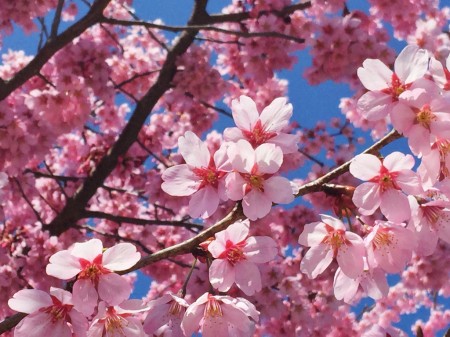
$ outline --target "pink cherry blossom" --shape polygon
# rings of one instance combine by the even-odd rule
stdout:
[[[16,293],[8,302],[10,308],[17,311],[29,314],[17,326],[14,332],[14,336],[19,337],[80,337],[86,336],[88,324],[87,319],[78,311],[74,307],[72,300],[72,294],[62,289],[52,288],[49,294],[41,290],[31,289],[23,289]]]
[[[198,137],[192,132],[188,131],[184,136],[179,138],[178,142],[179,150],[187,164],[176,165],[171,167],[164,171],[162,178],[164,182],[160,187],[167,193],[174,196],[191,196],[189,204],[189,214],[193,217],[208,217],[215,212],[219,204],[220,200],[226,201],[228,198],[225,192],[225,175],[230,168],[227,158],[226,146],[221,147],[212,157],[206,144],[202,143]]]
[[[209,278],[212,286],[222,292],[228,291],[234,283],[247,295],[250,296],[262,289],[260,272],[256,264],[269,262],[274,259],[279,250],[276,243],[272,238],[265,236],[256,236],[248,237],[249,231],[249,220],[230,225],[227,229],[216,234],[214,239],[208,246],[209,251],[215,259],[211,264],[209,271]]]
[[[399,96],[399,102],[393,109],[391,113],[391,120],[394,127],[401,133],[407,137],[409,146],[414,154],[421,156],[430,152],[432,141],[438,138],[450,138],[450,96],[442,96],[439,88],[434,82],[424,79],[419,79],[410,88]]]
[[[138,318],[131,316],[134,314],[147,310],[140,300],[127,300],[116,306],[108,306],[105,302],[101,301],[98,306],[98,314],[94,317],[87,333],[87,337],[119,336],[124,337],[145,337],[146,335],[143,329],[142,324]]]
[[[151,301],[147,304],[148,308],[148,313],[143,325],[145,332],[149,335],[161,335],[175,337],[185,337],[181,329],[181,322],[186,309],[189,305],[184,299],[172,294],[164,294],[161,298]]]
[[[216,296],[206,293],[201,296],[192,304],[187,309],[181,324],[181,328],[186,336],[190,336],[200,328],[203,337],[226,337],[230,336],[249,337],[253,336],[254,326],[259,318],[259,313],[254,306],[249,301],[242,298],[233,298],[229,296]]]
[[[281,132],[287,127],[292,114],[292,104],[287,104],[285,98],[277,98],[259,114],[256,104],[250,97],[242,95],[240,98],[232,101],[232,108],[233,118],[238,128],[228,128],[224,130],[224,140],[236,142],[241,139],[245,139],[255,148],[264,143],[271,143],[280,147],[285,154],[297,152],[297,136]]]
[[[83,243],[76,243],[68,250],[63,250],[52,255],[46,268],[47,274],[67,281],[77,275],[77,279],[73,286],[74,304],[76,308],[84,314],[88,316],[92,314],[99,298],[105,301],[110,305],[115,305],[120,303],[127,299],[131,292],[131,288],[127,281],[121,276],[113,272],[129,269],[140,259],[140,253],[136,251],[135,246],[129,243],[120,243],[103,251],[103,245],[101,241],[97,239],[92,239]]]
[[[364,263],[363,258],[366,254],[363,239],[355,233],[347,231],[343,223],[339,220],[327,215],[321,214],[321,221],[306,224],[299,238],[299,243],[304,246],[311,247],[307,252],[301,261],[300,268],[303,273],[306,273],[309,278],[315,278],[325,270],[331,263],[335,257],[344,274],[351,278],[355,278],[362,274],[364,269]]]
[[[418,246],[416,250],[418,254],[426,256],[430,255],[435,251],[439,238],[450,244],[450,202],[446,200],[432,200],[416,199],[412,197],[409,197],[412,213],[411,222],[417,232]]]
[[[356,187],[353,197],[353,201],[363,215],[371,215],[380,207],[382,213],[388,220],[396,222],[401,222],[410,218],[411,213],[407,197],[402,191],[409,194],[416,195],[423,192],[419,177],[411,170],[414,165],[414,158],[410,155],[406,155],[399,152],[392,152],[382,161],[375,156],[370,154],[361,154],[355,157],[352,161],[349,169],[351,174],[357,178],[362,180],[369,181]]]
[[[397,328],[391,327],[391,326],[384,328],[381,326],[377,324],[375,324],[368,330],[364,332],[361,336],[362,337],[407,337],[407,336],[404,332]]]
[[[287,204],[294,200],[293,191],[291,185],[287,179],[283,177],[273,175],[278,172],[283,161],[283,154],[280,148],[272,144],[263,144],[254,149],[248,141],[244,140],[239,140],[238,142],[229,146],[228,151],[228,155],[234,171],[229,174],[226,178],[226,186],[228,197],[232,200],[238,201],[242,199],[242,203],[244,214],[251,220],[255,220],[263,217],[269,213],[273,203]]]
[[[428,64],[428,52],[415,46],[410,45],[403,49],[397,58],[394,65],[394,72],[378,59],[368,59],[363,62],[363,67],[358,68],[358,76],[364,86],[369,91],[358,99],[358,109],[362,111],[365,118],[371,121],[379,120],[384,118],[390,113],[397,103],[399,95],[409,88],[414,81],[424,76],[427,70]]]
[[[413,250],[417,247],[417,240],[413,232],[399,224],[377,220],[369,235],[364,240],[366,245],[368,262],[371,267],[375,267],[377,266],[389,273],[397,273],[403,271],[404,267],[411,259]]]
[[[431,57],[430,60],[429,69],[433,79],[439,86],[441,88],[446,91],[450,90],[450,54],[447,58],[446,63],[446,67],[444,67],[442,63],[434,58],[435,57]]]
[[[344,274],[341,268],[338,268],[335,274],[333,286],[335,297],[339,300],[343,300],[347,303],[351,303],[359,288],[361,287],[366,295],[376,300],[381,298],[387,295],[389,291],[389,286],[387,282],[385,273],[379,268],[370,269],[365,258],[364,261],[364,271],[355,278],[351,278]]]

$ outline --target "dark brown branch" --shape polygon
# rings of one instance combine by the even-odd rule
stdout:
[[[0,324],[0,334],[2,334],[10,330],[18,324],[23,318],[27,316],[27,314],[23,313],[18,313],[7,318],[3,321]]]
[[[297,42],[298,43],[303,43],[306,41],[304,39],[274,31],[256,32],[251,32],[236,30],[230,30],[210,25],[202,25],[180,26],[174,26],[162,25],[149,22],[141,21],[136,21],[120,20],[109,18],[103,18],[102,22],[110,24],[120,25],[125,26],[142,26],[148,28],[154,28],[173,32],[188,31],[214,31],[222,33],[241,37],[245,38],[260,37],[269,37],[280,38]]]
[[[53,235],[59,235],[75,224],[81,217],[88,202],[116,166],[119,158],[124,155],[135,141],[140,130],[156,104],[166,91],[170,89],[172,80],[176,72],[176,63],[177,57],[185,53],[194,40],[198,30],[183,32],[177,42],[168,53],[164,64],[155,83],[137,104],[135,109],[127,124],[116,142],[104,157],[100,161],[96,168],[92,173],[85,181],[83,185],[66,204],[63,209],[46,228]],[[206,8],[207,0],[197,0],[193,14],[188,24],[191,25],[202,24],[207,18]]]
[[[47,42],[32,60],[23,68],[19,71],[9,80],[4,83],[0,83],[0,101],[4,100],[7,96],[17,89],[32,77],[38,74],[43,65],[57,52],[72,41],[86,30],[97,23],[101,17],[104,9],[111,0],[96,0],[88,13],[81,19],[59,35],[53,39],[48,40]]]
[[[190,228],[203,229],[202,225],[181,221],[172,221],[153,219],[147,219],[137,218],[115,215],[103,212],[86,210],[83,214],[83,218],[91,218],[104,219],[112,221],[120,224],[122,223],[126,223],[138,225],[162,225],[178,227]]]
[[[245,219],[241,206],[238,203],[233,210],[225,217],[209,228],[200,233],[194,237],[183,242],[161,250],[157,252],[142,258],[136,265],[127,270],[120,272],[120,274],[125,274],[134,271],[161,260],[183,254],[189,253],[197,246],[218,232],[224,230],[230,225],[239,220]]]

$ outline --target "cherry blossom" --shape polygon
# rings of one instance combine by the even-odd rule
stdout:
[[[283,161],[283,154],[280,148],[272,144],[263,144],[254,149],[248,141],[244,140],[239,140],[238,142],[229,146],[228,151],[229,158],[234,171],[228,174],[226,178],[226,188],[228,197],[232,200],[242,200],[242,204],[244,213],[250,220],[255,220],[263,217],[269,213],[273,202],[276,203],[286,204],[292,202],[294,198],[293,194],[293,190],[289,182],[286,178],[273,175],[278,172]]]
[[[363,67],[358,68],[358,76],[364,86],[369,91],[358,99],[358,107],[363,113],[365,118],[369,120],[378,120],[386,117],[396,105],[398,100],[399,95],[409,88],[413,82],[425,75],[428,65],[428,53],[424,50],[412,45],[409,45],[403,49],[395,61],[394,68],[394,72],[378,59],[368,59],[363,62]]]
[[[134,314],[147,310],[147,307],[143,306],[142,301],[138,300],[130,300],[122,302],[120,305],[112,306],[108,306],[105,302],[101,301],[98,306],[98,314],[93,318],[92,323],[88,330],[87,337],[119,336],[128,337],[145,337],[146,335],[143,329],[142,324],[138,318],[131,316]]]
[[[450,244],[450,202],[446,200],[434,200],[416,199],[412,197],[409,197],[409,201],[411,206],[412,212],[411,222],[417,234],[418,244],[417,253],[424,255],[430,255],[435,251],[437,244],[439,238]]]
[[[176,165],[171,167],[164,171],[162,178],[165,182],[160,186],[166,193],[176,196],[191,196],[189,204],[189,212],[192,217],[208,217],[215,212],[221,200],[225,202],[228,198],[225,192],[225,177],[229,169],[230,169],[227,156],[227,147],[223,146],[211,156],[207,147],[194,133],[187,131],[184,137],[180,137],[178,142],[179,150],[187,164]]]
[[[413,250],[417,247],[417,240],[414,234],[411,230],[404,228],[402,224],[398,224],[390,222],[379,221],[377,220],[370,233],[366,236],[365,240],[368,262],[371,267],[379,267],[389,273],[394,273],[401,272],[405,266],[411,259]]]
[[[156,300],[150,301],[147,305],[148,309],[148,313],[143,325],[144,331],[149,335],[161,335],[161,334],[174,337],[183,337],[184,335],[181,329],[181,323],[186,309],[189,305],[184,299],[172,294],[166,294]]]
[[[224,140],[236,142],[241,139],[245,139],[255,148],[262,144],[267,143],[275,144],[281,148],[284,154],[292,153],[297,151],[297,136],[282,132],[287,127],[292,114],[292,104],[287,104],[285,98],[277,98],[259,114],[256,104],[250,97],[242,95],[238,100],[233,100],[232,104],[233,118],[238,128],[228,128],[224,130]]]
[[[370,269],[365,258],[364,268],[363,272],[355,278],[351,278],[344,274],[341,268],[338,268],[335,274],[333,286],[335,297],[339,300],[343,300],[347,303],[351,303],[357,293],[358,289],[361,287],[366,295],[376,300],[381,298],[387,295],[389,290],[389,286],[387,282],[385,273],[379,268]]]
[[[248,296],[260,291],[262,286],[260,273],[256,264],[265,263],[270,261],[275,257],[278,252],[278,248],[276,242],[269,237],[263,236],[254,236],[248,237],[249,233],[249,221],[238,222],[230,226],[225,230],[216,234],[214,239],[208,246],[209,251],[215,259],[211,264],[209,271],[209,278],[212,286],[222,292],[228,291],[234,283]]]
[[[368,181],[356,187],[353,197],[353,201],[363,215],[371,215],[380,207],[381,211],[389,221],[401,222],[410,218],[411,212],[407,197],[402,191],[414,195],[419,194],[423,192],[420,179],[411,169],[414,165],[414,158],[410,155],[406,155],[399,152],[393,152],[387,156],[382,161],[375,156],[370,154],[361,154],[355,157],[352,161],[349,169],[351,174],[357,178],[363,180]]]
[[[136,252],[136,248],[131,243],[120,243],[103,251],[103,243],[98,239],[92,239],[83,243],[76,243],[68,250],[63,250],[58,252],[51,256],[46,270],[47,274],[63,280],[68,280],[77,275],[77,279],[73,286],[74,302],[75,307],[84,314],[88,316],[92,314],[97,304],[98,297],[111,305],[119,304],[129,297],[131,292],[131,288],[127,281],[119,275],[113,272],[129,269],[140,259],[140,253]]]
[[[339,220],[327,215],[321,214],[321,221],[306,224],[299,238],[299,243],[304,246],[311,247],[303,258],[300,265],[301,271],[306,274],[310,278],[315,278],[324,271],[331,263],[335,257],[343,273],[351,278],[355,278],[362,274],[364,267],[364,263],[363,258],[366,254],[363,239],[356,234],[346,230],[344,224]]]
[[[78,311],[74,307],[71,293],[62,289],[52,288],[49,294],[41,290],[31,289],[23,289],[16,293],[8,302],[10,308],[17,311],[29,314],[19,324],[14,331],[14,336],[19,337],[25,336],[36,337],[73,337],[71,336],[81,337],[86,336],[88,322],[86,318]]]
[[[450,109],[449,104],[450,100],[450,96],[442,96],[439,87],[431,81],[423,79],[416,81],[410,88],[399,96],[399,103],[392,109],[391,120],[394,127],[408,138],[409,147],[416,155],[421,156],[430,152],[432,141],[437,138],[450,138]]]
[[[181,328],[186,336],[190,336],[200,328],[202,335],[206,337],[227,336],[236,336],[249,337],[253,335],[255,324],[259,318],[259,313],[254,306],[249,301],[242,298],[233,298],[229,296],[215,296],[208,293],[206,293],[201,296],[192,304],[187,309],[181,324]]]

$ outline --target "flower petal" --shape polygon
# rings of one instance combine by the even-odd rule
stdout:
[[[103,254],[102,262],[104,267],[112,271],[118,271],[125,270],[132,267],[140,260],[141,254],[137,252],[136,248],[133,244],[129,243],[119,243],[112,247],[107,249]]]

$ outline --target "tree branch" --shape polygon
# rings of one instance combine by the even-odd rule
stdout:
[[[323,185],[327,183],[348,171],[350,164],[352,160],[350,160],[326,174],[319,178],[311,182],[301,186],[296,196],[297,197],[305,195],[309,193],[321,191]],[[401,135],[395,130],[393,130],[373,145],[361,153],[375,153],[379,151],[383,147],[389,143],[401,137]]]
[[[103,212],[86,210],[82,215],[83,218],[91,218],[104,219],[112,221],[120,224],[122,223],[126,223],[138,225],[164,225],[169,226],[190,228],[203,229],[202,225],[181,221],[170,221],[154,219],[147,219],[137,218],[115,215]]]
[[[80,35],[87,29],[99,22],[103,11],[111,0],[96,0],[87,14],[77,22],[53,39],[48,40],[47,42],[32,60],[23,68],[14,75],[11,79],[0,84],[0,101],[4,100],[7,96],[17,89],[32,77],[39,73],[42,67],[53,55]]]
[[[116,166],[118,161],[119,157],[126,153],[136,139],[138,134],[146,120],[157,103],[166,91],[170,89],[172,80],[176,72],[176,63],[177,57],[185,53],[194,40],[198,30],[187,31],[182,33],[178,41],[172,48],[167,55],[166,60],[155,83],[137,104],[135,109],[127,124],[116,142],[104,157],[100,161],[95,169],[72,198],[68,200],[64,208],[52,221],[46,228],[53,235],[59,235],[75,224],[81,217],[88,202]],[[188,25],[202,24],[207,18],[206,8],[207,0],[197,0],[194,10]]]

